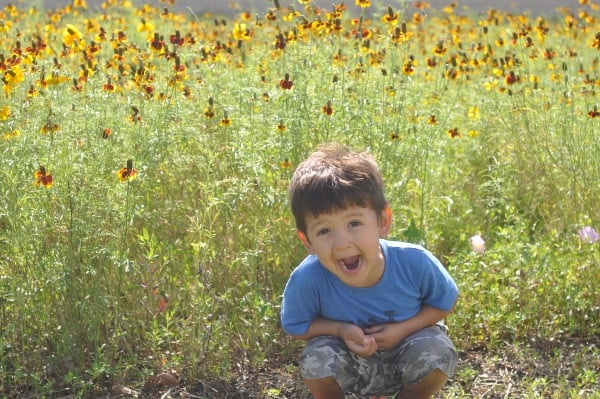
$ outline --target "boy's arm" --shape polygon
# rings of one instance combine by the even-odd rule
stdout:
[[[361,356],[371,356],[378,348],[374,337],[366,334],[361,328],[354,324],[327,319],[322,317],[318,317],[310,323],[307,333],[300,335],[294,335],[294,339],[307,340],[319,336],[334,336],[342,339],[350,350]]]
[[[402,340],[408,336],[424,328],[432,326],[439,322],[452,312],[456,303],[456,301],[450,310],[446,311],[429,305],[424,304],[419,312],[409,319],[399,322],[385,324],[383,325],[370,327],[365,330],[365,333],[374,338],[377,344],[377,350],[388,350],[393,348]]]

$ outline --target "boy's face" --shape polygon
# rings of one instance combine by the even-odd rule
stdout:
[[[317,256],[320,262],[343,282],[348,285],[356,287],[366,287],[371,286],[378,282],[384,272],[385,262],[378,240],[387,236],[391,226],[391,211],[389,207],[380,214],[369,208],[353,206],[332,213],[322,214],[316,217],[310,214],[306,216],[306,233],[298,232],[299,237],[309,253]]]

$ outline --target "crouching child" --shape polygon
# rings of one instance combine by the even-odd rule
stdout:
[[[283,330],[306,343],[300,361],[300,370],[304,383],[315,399],[338,399],[349,393],[364,396],[394,396],[409,399],[428,399],[443,387],[454,371],[457,360],[457,354],[442,321],[454,308],[458,295],[457,285],[438,259],[421,246],[386,239],[391,228],[392,213],[385,196],[381,174],[374,159],[366,153],[353,151],[343,146],[331,145],[321,147],[298,166],[290,182],[289,197],[297,229],[297,235],[309,254],[291,274],[284,290],[281,315]]]

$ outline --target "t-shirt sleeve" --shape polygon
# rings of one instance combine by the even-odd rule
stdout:
[[[423,303],[427,304],[442,310],[447,311],[451,310],[458,296],[458,288],[455,282],[447,270],[435,256],[425,249],[421,264],[420,283]]]
[[[316,288],[310,281],[314,281],[315,276],[307,276],[307,270],[295,270],[291,275],[284,290],[281,312],[281,321],[282,327],[286,333],[293,335],[301,335],[306,333],[311,322],[319,315],[318,304],[319,299]]]

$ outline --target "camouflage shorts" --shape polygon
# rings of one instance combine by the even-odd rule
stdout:
[[[400,391],[404,386],[409,386],[419,382],[435,369],[439,369],[450,377],[453,373],[457,360],[457,355],[453,345],[446,333],[444,326],[434,326],[419,331],[403,340],[393,350],[377,352],[369,357],[362,357],[349,350],[341,339],[330,336],[322,336],[311,339],[304,349],[300,363],[301,374],[304,379],[314,379],[332,376],[344,392],[363,396],[374,395],[393,395]]]

